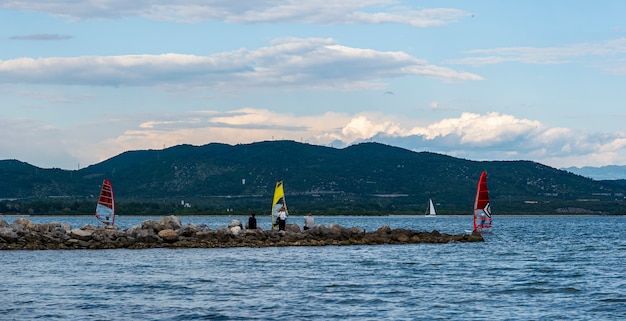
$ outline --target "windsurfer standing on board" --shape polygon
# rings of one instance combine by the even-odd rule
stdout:
[[[283,231],[285,230],[286,222],[286,211],[284,206],[282,206],[278,211],[277,219],[278,223],[279,231]]]
[[[484,211],[481,210],[480,217],[480,226],[481,228],[484,227],[487,220],[486,215],[484,212]]]
[[[484,206],[486,207],[482,210],[481,211],[481,227],[486,228],[491,227],[490,220],[491,217],[490,212],[490,203],[488,203]]]

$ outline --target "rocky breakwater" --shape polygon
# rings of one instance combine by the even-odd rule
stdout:
[[[302,232],[297,224],[288,224],[285,231],[254,229],[243,229],[242,223],[235,219],[228,226],[211,229],[206,225],[198,225],[190,224],[183,226],[177,216],[167,216],[158,221],[149,220],[142,223],[141,227],[136,226],[122,231],[115,226],[99,227],[88,225],[73,229],[69,224],[55,223],[36,224],[27,219],[19,218],[10,224],[0,219],[0,250],[13,250],[21,249],[30,250],[83,249],[108,249],[125,248],[132,249],[155,248],[195,248],[240,247],[297,246],[356,245],[468,242],[480,242],[485,241],[480,233],[453,235],[440,233],[435,230],[431,232],[423,232],[405,229],[392,229],[388,226],[381,227],[373,232],[367,232],[363,229],[353,227],[347,228],[334,224],[326,226],[319,224],[308,230]]]

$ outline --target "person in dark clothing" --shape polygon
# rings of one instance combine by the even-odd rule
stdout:
[[[257,229],[257,225],[256,216],[255,218],[256,214],[254,213],[252,213],[248,220],[248,224],[247,228],[250,229]]]

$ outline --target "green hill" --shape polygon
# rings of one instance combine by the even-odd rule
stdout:
[[[210,144],[202,146],[181,145],[162,150],[129,151],[97,164],[78,170],[42,169],[14,160],[0,161],[0,198],[28,204],[32,213],[39,213],[34,204],[55,202],[75,204],[76,209],[64,207],[65,212],[85,211],[91,214],[102,178],[111,178],[120,209],[130,214],[187,211],[193,213],[224,213],[231,208],[234,212],[269,211],[274,184],[278,180],[284,180],[287,201],[291,212],[313,212],[320,214],[422,214],[430,197],[436,203],[439,214],[468,214],[472,209],[477,181],[481,171],[487,171],[493,213],[623,213],[626,186],[615,182],[597,181],[530,161],[471,161],[428,152],[416,152],[376,143],[365,143],[340,149],[287,141],[268,141],[241,145]],[[181,200],[191,204],[191,209],[180,209]]]

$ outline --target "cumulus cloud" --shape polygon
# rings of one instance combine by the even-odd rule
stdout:
[[[342,147],[365,141],[376,141],[416,151],[430,151],[473,160],[533,160],[557,167],[575,166],[579,160],[584,159],[586,164],[602,165],[607,163],[626,162],[623,155],[626,150],[626,133],[588,133],[565,128],[550,128],[535,120],[521,119],[510,115],[495,113],[480,114],[462,113],[459,117],[443,119],[425,126],[411,126],[412,121],[400,117],[370,113],[351,114],[343,113],[327,113],[303,117],[260,109],[247,108],[230,112],[201,111],[184,115],[171,115],[149,125],[144,124],[97,145],[98,151],[88,149],[82,152],[92,155],[100,153],[102,160],[127,150],[163,147],[186,143],[198,145],[214,142],[234,144],[268,140],[286,139],[320,145]]]
[[[207,110],[174,114],[146,114],[86,124],[67,129],[55,128],[40,122],[13,120],[1,122],[0,135],[6,138],[0,142],[0,159],[17,158],[41,167],[57,167],[72,169],[78,164],[85,166],[105,160],[128,150],[157,149],[183,144],[203,145],[212,142],[235,144],[284,139],[324,146],[342,147],[366,141],[375,141],[416,151],[430,151],[472,160],[531,160],[555,167],[566,167],[584,164],[591,166],[626,163],[626,132],[607,133],[587,132],[573,129],[548,127],[538,121],[497,113],[476,114],[464,112],[457,117],[443,119],[424,125],[416,125],[418,121],[399,116],[375,113],[361,113],[355,114],[331,112],[306,116],[275,112],[265,109],[245,108],[226,112]],[[100,133],[96,136],[83,135],[86,131]]]
[[[347,143],[351,143],[360,139],[367,139],[379,134],[383,134],[389,136],[402,135],[402,129],[397,125],[390,121],[376,122],[367,118],[366,116],[361,115],[353,118],[341,129],[341,140]]]
[[[100,18],[111,19],[136,16],[156,20],[162,20],[189,23],[205,21],[224,21],[230,23],[277,23],[338,24],[369,24],[392,23],[420,27],[442,26],[459,20],[470,15],[462,10],[451,8],[417,8],[409,1],[379,0],[352,0],[336,1],[314,0],[304,2],[295,0],[262,0],[250,1],[204,0],[171,1],[167,0],[139,0],[129,1],[107,0],[49,0],[45,1],[29,0],[16,0],[0,3],[2,9],[45,12],[52,15],[74,20]]]
[[[521,119],[513,116],[496,113],[479,114],[469,113],[462,113],[460,117],[444,119],[424,127],[416,127],[403,131],[406,134],[391,136],[382,132],[368,139],[413,150],[437,152],[453,156],[475,160],[532,160],[556,167],[566,167],[581,164],[580,160],[585,160],[584,164],[592,166],[620,163],[626,163],[626,159],[623,155],[626,150],[626,132],[606,133],[591,133],[580,130],[547,127],[537,120]]]
[[[430,64],[403,52],[380,51],[343,46],[331,39],[309,38],[283,38],[273,40],[269,46],[253,50],[243,49],[206,56],[176,54],[66,57],[36,58],[20,58],[0,61],[0,83],[25,83],[103,86],[182,86],[231,87],[235,88],[273,86],[288,86],[292,87],[353,89],[381,87],[384,79],[408,76],[424,76],[450,81],[482,80],[480,76]]]
[[[518,137],[523,134],[530,133],[532,129],[537,129],[542,126],[538,121],[534,121],[523,119],[518,119],[510,115],[502,115],[498,113],[491,113],[484,115],[464,112],[459,118],[445,119],[423,128],[414,128],[409,132],[414,135],[419,135],[430,140],[440,137],[447,137],[453,135],[457,137],[460,143],[464,143],[471,144],[475,146],[499,144],[508,140],[512,137]]]

